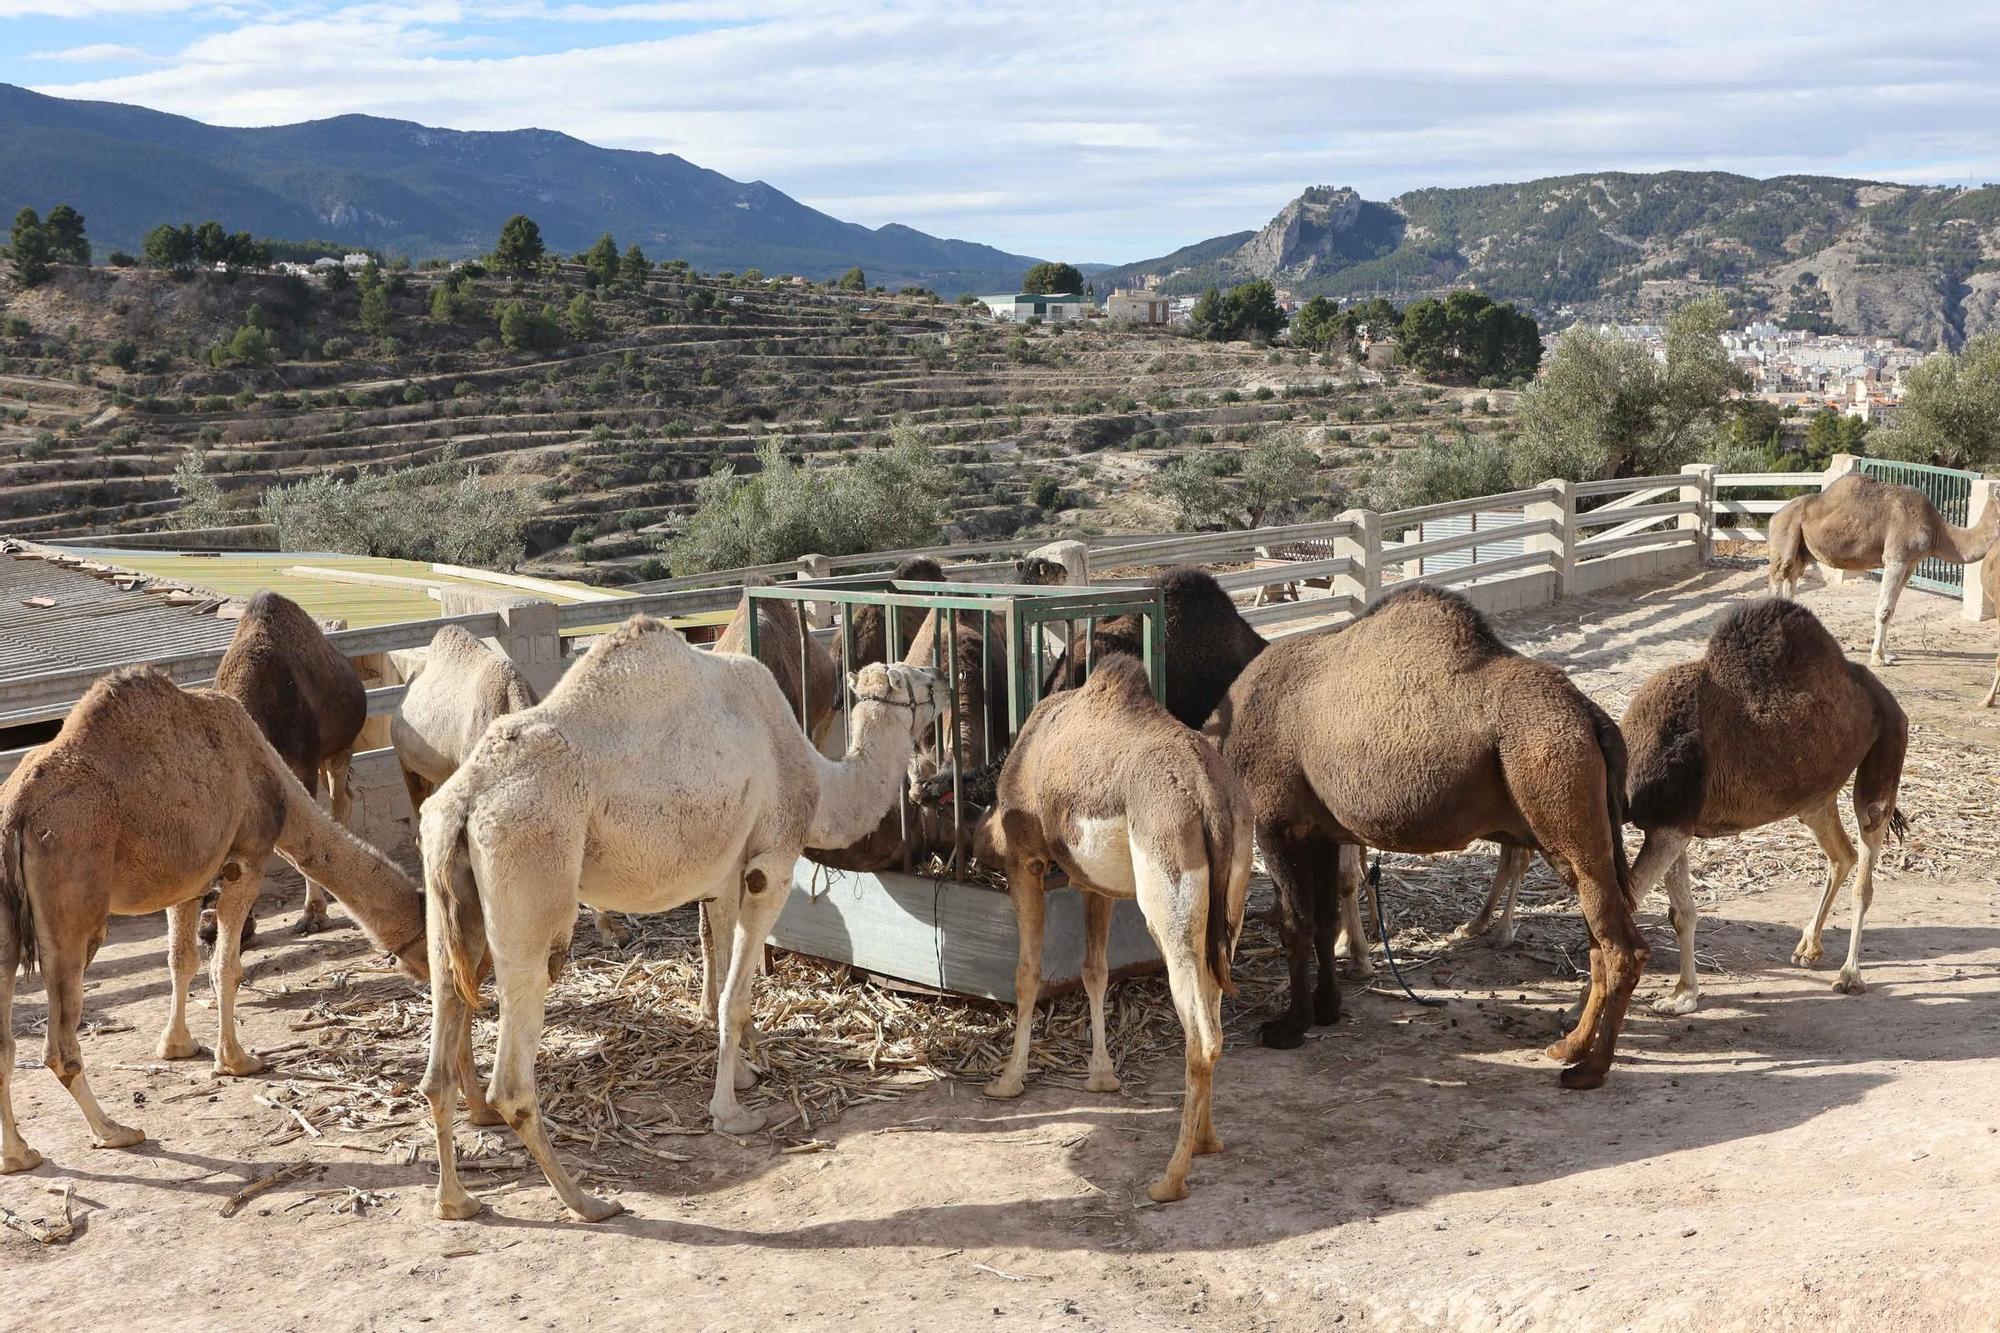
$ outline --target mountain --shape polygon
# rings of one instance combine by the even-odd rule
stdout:
[[[1313,187],[1288,204],[1260,231],[1235,233],[1094,275],[1099,288],[1148,280],[1176,293],[1264,277],[1301,295],[1410,297],[1466,285],[1554,316],[1647,318],[1706,290],[1724,290],[1741,313],[1936,347],[2000,326],[2000,186],[1963,190],[1800,175],[1761,180],[1718,172],[1596,173],[1473,188],[1417,190],[1377,204],[1346,188]]]
[[[621,245],[636,242],[655,259],[681,258],[708,270],[751,268],[827,279],[859,264],[873,283],[928,285],[948,295],[967,290],[1013,290],[1034,259],[893,224],[872,230],[811,209],[763,182],[741,183],[670,154],[604,149],[553,131],[464,132],[360,115],[256,129],[227,128],[127,105],[59,99],[0,83],[0,218],[66,201],[83,213],[97,250],[137,249],[140,236],[161,221],[217,219],[229,229],[288,239],[323,239],[420,257],[469,255],[489,249],[506,217],[523,211],[536,219],[551,250],[581,251],[608,229]]]

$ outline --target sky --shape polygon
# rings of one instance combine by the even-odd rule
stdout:
[[[671,152],[740,180],[762,179],[811,206],[873,227],[888,222],[1076,263],[1138,260],[1220,233],[1259,227],[1306,185],[1349,185],[1377,200],[1420,186],[1481,184],[1597,170],[1719,169],[1766,176],[1797,171],[1949,185],[2000,181],[2000,6],[1985,0],[1904,5],[1763,2],[1275,4],[1252,0],[1032,3],[1015,0],[435,0],[409,5],[310,0],[0,0],[0,79],[59,96],[128,102],[232,126],[272,125],[355,111],[463,129],[553,128],[604,146]]]

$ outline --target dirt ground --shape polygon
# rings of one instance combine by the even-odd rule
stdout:
[[[81,1118],[39,1061],[40,984],[17,1001],[19,1111],[45,1166],[0,1181],[0,1204],[21,1218],[54,1218],[71,1186],[77,1234],[48,1247],[0,1228],[5,1327],[394,1329],[503,1319],[529,1328],[1359,1328],[1990,1329],[2000,1303],[2000,921],[1996,921],[2000,714],[1976,711],[2000,632],[1959,621],[1955,602],[1912,592],[1894,626],[1902,661],[1884,674],[1913,718],[1910,843],[1888,855],[1865,939],[1867,995],[1845,998],[1829,988],[1849,921],[1844,899],[1826,935],[1830,964],[1808,972],[1788,960],[1819,873],[1803,829],[1709,845],[1698,863],[1703,1010],[1670,1020],[1636,1007],[1605,1089],[1565,1094],[1540,1053],[1577,988],[1566,967],[1582,935],[1544,879],[1531,881],[1519,942],[1506,950],[1447,942],[1421,910],[1439,884],[1462,885],[1467,916],[1489,855],[1391,862],[1386,895],[1419,990],[1450,1002],[1422,1010],[1387,988],[1348,988],[1346,1020],[1292,1052],[1261,1051],[1247,1033],[1281,995],[1267,970],[1244,987],[1215,1089],[1224,1154],[1197,1160],[1187,1202],[1155,1207],[1142,1190],[1166,1159],[1178,1113],[1178,1062],[1124,1069],[1127,1092],[1093,1096],[1045,1074],[1014,1104],[984,1101],[974,1081],[949,1081],[850,1112],[803,1143],[684,1135],[664,1142],[685,1157],[603,1180],[631,1211],[596,1228],[565,1220],[536,1172],[490,1172],[482,1218],[454,1225],[430,1217],[431,1161],[390,1164],[366,1136],[281,1139],[289,1117],[265,1101],[282,1074],[213,1082],[204,1061],[164,1066],[150,1055],[164,1012],[163,922],[121,919],[88,978],[86,1061],[106,1107],[154,1135],[135,1151],[92,1151]],[[1510,642],[1563,663],[1614,713],[1649,671],[1691,655],[1727,600],[1762,590],[1749,565],[1725,565],[1501,618]],[[300,1010],[319,989],[372,978],[356,931],[295,940],[290,897],[271,899],[243,1013],[252,1047],[298,1049]],[[1849,646],[1864,646],[1874,586],[1820,587],[1805,596]],[[1642,914],[1655,959],[1641,999],[1661,989],[1677,958],[1657,897]],[[219,1216],[241,1186],[291,1162],[318,1168]]]

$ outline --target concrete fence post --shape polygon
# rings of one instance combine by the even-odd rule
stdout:
[[[1715,478],[1719,471],[1715,464],[1689,464],[1681,469],[1681,474],[1689,479],[1680,487],[1680,501],[1696,503],[1695,513],[1679,515],[1678,530],[1695,532],[1698,561],[1706,565],[1712,554],[1714,519]]]
[[[1085,542],[1076,540],[1059,540],[1045,544],[1027,553],[1029,558],[1042,558],[1062,565],[1066,571],[1065,584],[1071,586],[1081,586],[1088,585],[1090,578],[1089,548]]]
[[[1523,506],[1523,521],[1528,522],[1549,522],[1552,526],[1552,532],[1528,536],[1524,543],[1524,550],[1550,553],[1549,566],[1553,574],[1552,599],[1561,599],[1571,593],[1575,579],[1576,552],[1575,501],[1572,483],[1564,479],[1551,479],[1541,483],[1539,487],[1552,493],[1549,499],[1532,502]]]
[[[545,697],[561,677],[566,666],[562,656],[557,605],[528,597],[498,595],[486,590],[445,583],[441,588],[441,611],[446,616],[490,612],[499,617],[499,631],[488,640],[524,674],[539,696]]]
[[[1859,460],[1856,456],[1842,453],[1832,456],[1821,480],[1822,492],[1839,479],[1859,469]],[[1820,569],[1828,585],[1841,585],[1855,582],[1867,577],[1867,572],[1839,570],[1822,565]]]
[[[1351,572],[1332,579],[1331,591],[1337,596],[1351,596],[1356,600],[1356,615],[1380,599],[1382,586],[1382,553],[1380,535],[1380,516],[1373,511],[1354,509],[1339,514],[1337,520],[1349,526],[1349,534],[1334,538],[1334,555],[1349,558],[1354,563]]]
[[[1968,621],[1982,621],[2000,616],[2000,611],[1987,591],[1985,573],[1987,566],[2000,561],[2000,548],[1995,548],[1983,560],[1964,566],[1961,615]],[[2000,479],[1982,478],[1971,482],[1968,506],[1968,526],[1977,526],[2000,502]]]

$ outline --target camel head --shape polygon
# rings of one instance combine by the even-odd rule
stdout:
[[[849,676],[848,686],[857,706],[874,705],[881,709],[904,714],[908,723],[908,737],[913,745],[932,728],[948,706],[949,694],[944,673],[934,669],[903,664],[874,663]]]
[[[1068,582],[1068,569],[1058,561],[1036,556],[1026,556],[1016,560],[1014,583],[1037,586],[1061,586]]]

